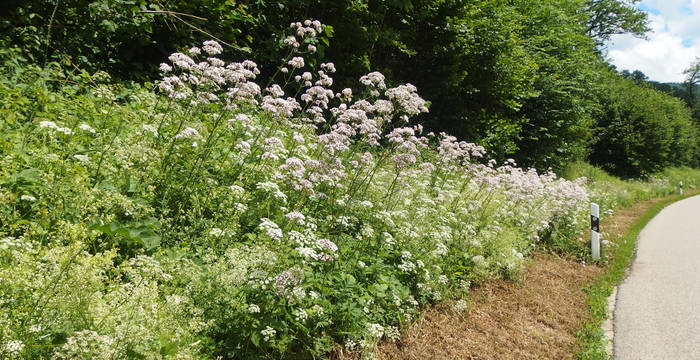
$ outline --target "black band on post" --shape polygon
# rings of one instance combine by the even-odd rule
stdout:
[[[599,232],[599,218],[595,216],[591,215],[591,230],[598,232]]]

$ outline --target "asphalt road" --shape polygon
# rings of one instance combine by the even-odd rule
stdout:
[[[619,287],[614,315],[614,349],[615,359],[624,360],[633,359],[668,360],[700,359],[700,195],[673,204],[661,211],[640,233],[637,256],[633,263],[629,277]]]

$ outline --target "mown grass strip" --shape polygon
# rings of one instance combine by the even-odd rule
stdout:
[[[591,319],[577,335],[581,344],[581,351],[578,355],[577,359],[590,360],[611,359],[606,350],[606,342],[601,326],[607,317],[607,298],[612,294],[613,288],[621,283],[626,276],[626,272],[635,257],[637,239],[643,228],[662,210],[667,206],[678,201],[697,195],[697,191],[682,196],[676,195],[661,199],[643,214],[637,218],[633,225],[627,230],[625,234],[616,239],[617,247],[606,249],[611,252],[610,261],[607,267],[607,271],[597,278],[583,290],[587,293],[587,302]]]

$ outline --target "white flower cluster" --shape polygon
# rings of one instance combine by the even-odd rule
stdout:
[[[368,334],[369,335],[373,337],[378,339],[384,336],[385,328],[381,325],[377,323],[367,323],[366,326],[366,330]]]
[[[417,93],[417,88],[411,84],[405,84],[394,88],[388,89],[384,94],[399,107],[402,111],[411,116],[428,112],[428,108],[426,107],[426,103]]]
[[[35,197],[30,195],[24,194],[25,195],[21,195],[20,200],[25,201],[31,202],[35,202],[36,200],[36,198]]]
[[[453,309],[456,311],[460,312],[466,310],[468,305],[466,301],[462,299],[460,299],[454,304]]]
[[[42,128],[46,128],[60,132],[66,135],[72,135],[73,131],[69,128],[65,127],[60,127],[55,123],[51,121],[40,121],[39,125],[41,129]]]
[[[269,341],[275,337],[277,332],[275,329],[269,326],[266,326],[266,328],[260,331],[260,332],[263,337],[265,341]]]
[[[186,128],[180,131],[175,137],[177,139],[193,139],[200,140],[203,138],[202,137],[196,129],[190,127],[186,127]]]
[[[261,222],[258,226],[261,231],[267,235],[270,239],[275,241],[280,242],[284,236],[282,231],[278,225],[273,221],[267,218],[260,218]]]
[[[308,313],[303,309],[296,309],[294,312],[294,316],[296,321],[301,322],[305,322],[308,318]]]
[[[66,343],[57,350],[55,354],[56,358],[61,359],[86,359],[90,358],[97,359],[108,359],[113,358],[118,354],[117,350],[114,346],[116,341],[107,335],[101,335],[94,331],[90,330],[84,330],[75,333],[67,339]]]
[[[290,27],[294,33],[294,35],[288,37],[283,40],[284,45],[291,47],[295,49],[300,47],[302,43],[303,43],[309,39],[315,38],[323,32],[323,27],[320,21],[316,20],[306,20],[303,22],[294,22],[290,24]],[[312,44],[308,44],[307,49],[309,52],[313,53],[317,50]]]
[[[79,125],[78,128],[84,131],[94,134],[96,133],[96,130],[87,124],[83,123]]]
[[[286,201],[287,197],[285,193],[281,191],[279,185],[273,182],[261,182],[257,184],[257,189],[261,190],[273,196],[274,198],[284,202]]]
[[[3,348],[3,352],[10,355],[11,356],[18,356],[23,349],[24,349],[25,345],[21,340],[11,340],[6,343],[5,344]]]
[[[298,225],[304,225],[306,219],[305,217],[302,213],[295,211],[286,214],[285,217],[292,222],[296,223]]]

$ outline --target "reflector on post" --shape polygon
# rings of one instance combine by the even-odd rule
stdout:
[[[590,203],[591,217],[591,254],[594,261],[600,259],[600,253],[599,214],[599,205],[595,203]]]

